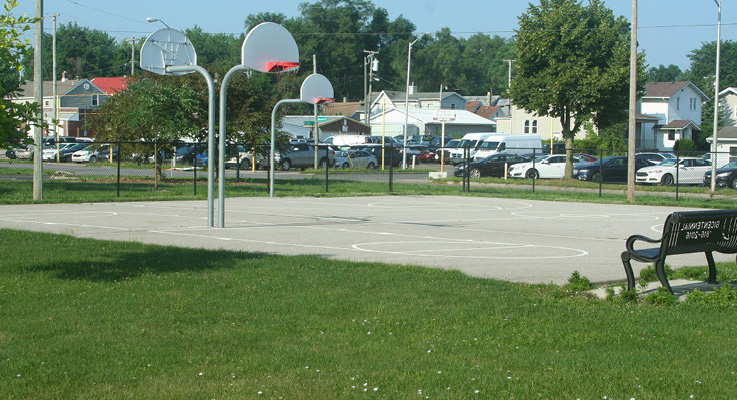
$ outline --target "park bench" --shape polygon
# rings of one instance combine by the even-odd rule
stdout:
[[[676,212],[669,215],[664,223],[662,237],[658,240],[639,235],[630,236],[626,242],[626,250],[621,256],[627,278],[628,290],[632,290],[635,286],[635,279],[631,265],[630,260],[634,260],[647,263],[654,262],[657,276],[662,285],[671,293],[673,293],[665,273],[665,260],[667,256],[692,253],[705,253],[708,265],[708,283],[716,283],[716,270],[712,253],[716,252],[728,254],[737,253],[737,210],[720,210],[681,212]],[[657,247],[634,249],[637,241],[660,245]]]

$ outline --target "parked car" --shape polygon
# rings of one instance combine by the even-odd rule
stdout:
[[[297,142],[291,142],[285,152],[276,152],[274,156],[276,165],[282,170],[287,171],[293,167],[303,169],[314,167],[314,147],[312,144]],[[329,151],[327,158],[322,150],[318,154],[318,168],[323,169],[328,165],[333,166],[335,155],[333,151]],[[270,164],[267,156],[262,159],[258,159],[259,165],[265,168]]]
[[[716,160],[717,160],[716,164],[717,168],[720,168],[726,166],[730,161],[730,156],[727,154],[723,154],[717,153],[717,155]],[[710,153],[706,153],[702,158],[706,161],[712,163],[712,154]]]
[[[94,163],[98,161],[110,161],[110,154],[111,146],[107,144],[99,145],[92,145],[88,144],[82,149],[74,152],[71,156],[71,161],[77,163]],[[115,160],[117,156],[117,146],[112,146],[113,152],[113,160]]]
[[[376,157],[364,150],[350,150],[346,151],[342,150],[337,152],[335,155],[335,166],[343,169],[352,168],[360,168],[375,169],[378,163]]]
[[[384,165],[389,167],[390,163],[393,167],[398,167],[402,161],[402,154],[397,147],[387,145],[384,149],[383,155],[384,159]],[[364,150],[376,157],[377,163],[377,167],[382,165],[382,146],[374,144],[368,144],[368,145],[357,147],[356,150]]]
[[[489,176],[494,177],[503,177],[511,165],[528,162],[532,159],[528,157],[524,157],[520,155],[503,153],[498,153],[469,164],[469,177],[476,178]],[[454,174],[457,178],[463,176],[466,168],[466,164],[460,164],[454,169]]]
[[[561,142],[555,142],[552,146],[553,150],[553,154],[565,154],[565,143]],[[546,154],[551,154],[551,145],[552,144],[548,143],[546,144],[542,144],[542,149],[541,151]]]
[[[433,136],[428,145],[431,151],[435,152],[436,151],[441,147],[442,147],[442,137],[443,136],[439,135],[437,136]],[[455,139],[451,136],[446,136],[445,139],[445,143],[446,145],[451,141]]]
[[[724,166],[716,170],[716,183],[717,187],[726,187],[734,189],[737,189],[737,159]],[[703,177],[703,182],[704,186],[710,186],[712,173],[711,169],[708,169],[705,173]]]
[[[234,154],[225,160],[225,168],[234,168],[237,166],[242,170],[247,170],[252,168],[253,164],[253,153],[245,148],[246,147],[242,145],[237,145],[237,156],[234,152]],[[260,155],[256,155],[256,159],[255,168],[259,169],[261,164],[266,163],[266,161],[261,159],[265,158]],[[304,143],[310,143],[305,141]]]
[[[573,172],[573,178],[584,181],[603,182],[627,182],[628,157],[624,156],[613,156],[605,158],[599,162],[574,165]],[[650,162],[635,158],[635,171],[647,166],[651,166]]]
[[[646,161],[654,165],[660,164],[662,162],[668,160],[675,160],[676,156],[670,153],[636,153],[636,158]]]
[[[78,143],[74,142],[75,143],[60,143],[58,147],[54,145],[42,149],[42,161],[48,161],[53,162],[57,161],[57,154],[60,154],[64,150],[76,145]]]
[[[17,159],[26,159],[31,160],[33,159],[34,145],[30,144],[28,145],[22,145],[18,146],[15,150],[15,154]]]
[[[509,168],[509,177],[516,178],[521,178],[534,179],[541,178],[562,179],[565,175],[566,155],[543,155],[539,156],[532,162],[528,162],[516,164]],[[591,156],[578,153],[572,155],[574,165],[581,164],[590,165]]]
[[[6,149],[5,155],[10,159],[15,159],[17,158],[16,151],[17,147],[23,146],[24,145],[20,145],[18,146],[11,146]]]
[[[59,158],[60,162],[71,162],[72,155],[77,151],[81,150],[85,148],[90,145],[87,143],[83,143],[74,143],[73,145],[60,150],[59,154]]]
[[[689,157],[676,160],[666,160],[656,165],[642,168],[637,171],[635,182],[642,184],[659,184],[664,186],[668,186],[686,184],[702,184],[704,176],[707,170],[711,171],[711,164],[701,158]]]
[[[422,163],[434,163],[436,160],[436,153],[429,148],[425,149],[427,150],[422,150],[418,156],[417,157],[418,161]]]

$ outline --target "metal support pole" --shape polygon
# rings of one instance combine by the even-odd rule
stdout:
[[[300,103],[303,101],[299,99],[284,99],[277,102],[272,111],[271,122],[271,128],[269,164],[269,197],[274,197],[274,166],[275,144],[275,133],[276,115],[278,108],[282,105],[287,104],[291,104]]]
[[[679,194],[679,180],[680,170],[679,163],[680,161],[679,152],[676,152],[676,175],[674,184],[676,189],[676,201],[678,200]]]
[[[635,203],[635,198],[634,194],[635,186],[635,175],[636,131],[636,105],[637,68],[637,43],[638,9],[637,0],[632,0],[631,40],[630,53],[630,72],[628,129],[629,131],[628,145],[627,186],[627,198],[630,203]]]
[[[533,148],[533,154],[532,165],[532,169],[535,170],[536,162],[535,164],[536,158],[536,150],[537,149]],[[535,193],[535,189],[536,177],[534,173],[532,176],[532,192]]]
[[[236,65],[227,72],[222,81],[220,89],[219,106],[219,137],[218,172],[218,227],[224,228],[225,202],[225,151],[226,127],[226,107],[227,87],[233,75],[240,71],[245,72],[249,69],[242,65]],[[210,155],[208,152],[208,164]],[[236,166],[239,170],[240,165]]]
[[[33,201],[41,201],[43,197],[43,173],[42,154],[43,140],[42,135],[43,113],[43,95],[42,52],[43,22],[43,0],[36,0],[36,15],[37,21],[35,25],[34,64],[34,102],[40,106],[40,112],[36,116],[33,131],[34,142],[33,165]]]
[[[330,169],[329,152],[330,150],[328,145],[325,146],[326,152],[325,151],[326,159],[326,168],[325,175],[326,193],[330,192],[329,191],[329,167]]]
[[[389,193],[393,192],[393,168],[394,148],[393,144],[394,143],[390,144],[389,169]]]
[[[714,112],[713,124],[712,159],[711,191],[712,196],[716,190],[716,176],[718,152],[717,140],[718,142],[719,103],[720,66],[721,34],[721,1],[714,0],[718,7],[718,24],[717,39],[716,62],[715,87]]]
[[[121,159],[121,152],[122,154],[121,142],[118,142],[117,145],[117,197],[120,197],[120,179]],[[112,153],[112,147],[111,145],[110,150]]]
[[[197,194],[197,168],[196,157],[198,153],[199,155],[199,143],[195,143],[195,151],[192,163],[193,163],[193,174],[194,191],[193,195],[196,196]]]
[[[193,65],[195,66],[167,66],[167,72],[199,72],[206,80],[208,88],[208,179],[208,227],[214,227],[214,169],[215,165],[214,160],[214,154],[215,108],[215,87],[214,82],[210,74],[201,66]],[[224,151],[220,151],[222,157]]]

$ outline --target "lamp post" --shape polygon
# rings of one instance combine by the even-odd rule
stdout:
[[[412,46],[420,39],[425,35],[422,34],[409,44],[408,51],[408,59],[407,76],[406,85],[405,108],[405,121],[404,125],[403,148],[403,169],[407,169],[407,140],[408,118],[408,103],[410,80],[411,56]]]
[[[718,21],[717,38],[716,61],[716,67],[714,99],[714,108],[713,131],[712,154],[711,188],[712,195],[716,190],[717,149],[719,104],[719,91],[720,69],[721,28],[721,0],[714,0],[714,1],[718,8]]]
[[[148,17],[146,20],[149,23],[160,22],[167,27],[167,28],[172,29],[171,27],[162,20],[155,18]]]

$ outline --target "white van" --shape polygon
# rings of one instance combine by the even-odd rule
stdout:
[[[501,152],[520,155],[533,152],[533,148],[537,153],[542,149],[542,145],[540,136],[535,134],[512,135],[504,134],[497,134],[486,138],[480,146],[473,156],[474,161],[478,161],[488,156]]]
[[[336,135],[330,136],[323,141],[323,143],[337,146],[341,147],[367,143],[367,136],[365,135],[345,134],[347,135]]]
[[[505,134],[494,133],[488,132],[481,133],[469,133],[465,135],[457,145],[459,147],[450,149],[450,162],[455,165],[464,162],[463,156],[465,147],[468,147],[470,152],[469,156],[473,157],[476,152],[486,138],[495,135],[507,135]]]

